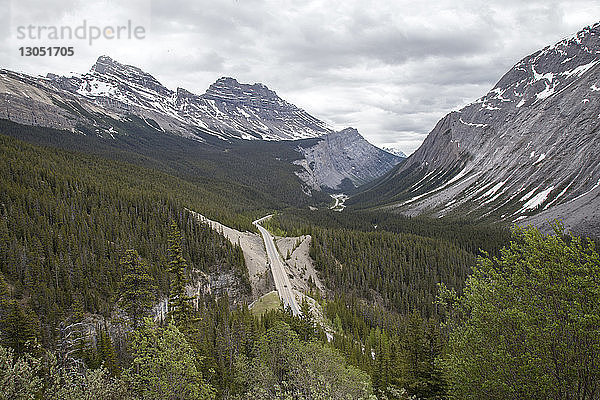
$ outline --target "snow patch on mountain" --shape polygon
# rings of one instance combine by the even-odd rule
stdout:
[[[119,112],[131,113],[145,119],[152,119],[165,131],[169,131],[189,136],[197,136],[194,132],[198,129],[226,140],[233,138],[239,138],[249,140],[292,140],[319,137],[334,131],[323,122],[313,117],[303,110],[283,100],[274,92],[261,83],[243,84],[230,77],[221,78],[211,85],[203,95],[197,95],[181,88],[173,91],[165,87],[151,75],[136,67],[119,63],[106,56],[101,56],[88,73],[69,77],[49,76],[49,82],[58,88],[81,96],[101,106]]]

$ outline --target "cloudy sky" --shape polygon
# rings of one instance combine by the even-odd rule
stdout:
[[[121,62],[138,66],[150,73],[169,88],[182,87],[200,94],[220,76],[231,76],[248,83],[262,82],[286,99],[336,128],[355,127],[370,141],[381,146],[393,146],[407,153],[413,152],[441,117],[485,94],[506,71],[522,57],[600,20],[600,1],[501,0],[448,1],[266,0],[132,0],[125,2],[113,0],[0,0],[0,67],[36,74],[86,72],[100,54],[106,54]],[[147,30],[144,39],[97,40],[91,45],[85,40],[42,41],[35,39],[18,39],[18,26],[80,26],[84,19],[88,26],[120,26],[130,22]],[[20,57],[19,46],[49,45],[74,46],[74,57]]]

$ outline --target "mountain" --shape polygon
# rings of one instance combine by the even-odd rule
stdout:
[[[299,177],[313,188],[318,189],[322,187],[340,190],[352,190],[357,187],[381,176],[391,169],[402,160],[402,158],[380,149],[366,141],[355,128],[347,128],[338,132],[330,133],[320,138],[317,143],[307,147],[303,144],[299,145],[298,149],[304,155],[303,159],[293,162],[303,167],[304,171],[297,173]]]
[[[139,146],[145,146],[145,157],[149,152],[161,152],[165,149],[148,149],[148,135],[161,146],[173,140],[164,136],[180,137],[226,149],[241,141],[281,141],[287,143],[277,148],[284,152],[273,156],[304,167],[296,173],[308,187],[303,188],[307,195],[313,189],[338,190],[358,186],[386,173],[399,161],[398,157],[384,152],[368,143],[355,129],[351,134],[336,133],[323,122],[284,100],[263,84],[243,84],[233,78],[223,77],[211,85],[204,94],[198,95],[181,88],[174,91],[167,88],[151,75],[134,66],[125,65],[105,56],[100,56],[88,73],[66,77],[50,74],[45,77],[34,77],[5,70],[0,70],[0,118],[24,125],[64,130],[85,136],[96,136],[105,140],[125,140],[130,148],[136,139]],[[271,156],[271,147],[266,146],[250,146],[256,152]],[[283,147],[293,148],[294,157]],[[48,145],[43,139],[35,142]]]
[[[136,67],[122,64],[102,55],[87,74],[69,77],[50,76],[50,83],[59,88],[81,96],[112,111],[119,112],[126,111],[145,118],[153,119],[163,130],[181,132],[196,128],[206,129],[215,135],[224,138],[262,139],[267,140],[296,139],[315,137],[332,132],[325,123],[313,117],[304,111],[280,98],[276,93],[260,83],[251,84],[242,84],[233,78],[225,77],[219,79],[209,87],[203,95],[196,95],[182,88],[172,91],[166,88],[152,76]]]
[[[523,223],[534,222],[539,224],[548,218],[560,218],[573,229],[599,234],[600,228],[600,139],[600,23],[585,28],[577,34],[525,57],[503,76],[489,93],[458,111],[450,113],[437,123],[420,148],[405,161],[362,194],[350,200],[351,204],[366,206],[385,204],[404,213],[412,215],[427,212],[439,216],[451,213]]]
[[[391,147],[383,147],[382,149],[387,152],[395,155],[402,158],[407,158],[407,156],[404,152],[399,149]]]
[[[290,140],[316,137],[333,132],[326,124],[296,106],[285,101],[263,84],[242,84],[231,78],[219,78],[203,95],[197,95],[179,87],[175,92],[167,88],[151,75],[136,67],[122,64],[102,55],[88,73],[66,77],[50,74],[45,77],[33,77],[5,70],[0,70],[0,92],[4,105],[0,117],[21,123],[60,129],[74,129],[80,124],[93,126],[100,131],[110,129],[102,125],[102,114],[108,114],[111,118],[124,119],[130,114],[140,117],[153,129],[201,140],[202,134],[209,134],[225,140],[236,139]]]

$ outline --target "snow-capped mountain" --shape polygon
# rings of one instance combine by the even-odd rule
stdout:
[[[382,151],[383,150],[389,153],[397,156],[403,158],[407,158],[407,156],[404,152],[399,149],[392,147],[382,147]]]
[[[223,148],[236,139],[277,141],[286,140],[304,158],[296,161],[306,169],[298,176],[314,189],[339,189],[364,183],[389,171],[400,160],[396,156],[385,152],[370,144],[355,130],[335,132],[324,123],[296,106],[285,101],[263,84],[243,84],[232,78],[220,78],[199,96],[181,88],[172,92],[151,75],[136,67],[119,63],[102,55],[87,74],[64,77],[50,74],[46,77],[34,77],[0,69],[0,118],[27,125],[64,130],[111,140],[130,135],[139,129],[151,134],[180,136],[202,142],[209,141]]]
[[[540,223],[549,218],[562,218],[570,227],[583,231],[600,232],[600,113],[600,23],[583,29],[575,35],[527,56],[506,73],[489,93],[457,112],[452,112],[439,121],[418,150],[396,169],[382,179],[374,189],[352,200],[371,202],[382,200],[410,214],[430,211],[442,216],[454,212],[521,223],[534,222]]]
[[[67,77],[49,76],[50,82],[58,88],[81,96],[96,104],[115,112],[129,112],[146,119],[153,119],[162,130],[182,133],[189,132],[191,128],[202,128],[220,137],[227,138],[260,139],[267,140],[298,139],[316,137],[332,132],[325,123],[313,117],[301,109],[280,98],[276,93],[260,83],[251,84],[242,84],[233,78],[223,77],[212,84],[204,94],[196,95],[182,88],[172,91],[165,87],[152,76],[136,67],[122,64],[102,55],[88,73],[77,76]]]

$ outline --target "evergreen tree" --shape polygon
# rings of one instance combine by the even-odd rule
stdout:
[[[97,349],[98,357],[100,362],[111,376],[118,376],[120,371],[117,361],[115,350],[111,339],[108,333],[105,329],[101,329],[98,334],[97,341]]]
[[[169,312],[177,327],[185,327],[193,319],[193,309],[192,302],[193,298],[187,295],[186,287],[188,282],[187,275],[187,262],[183,256],[182,241],[181,234],[175,222],[172,222],[168,239],[168,244],[170,260],[169,265],[169,272],[171,276],[170,285]]]
[[[119,303],[120,307],[125,311],[131,320],[133,328],[136,329],[152,307],[155,296],[154,293],[155,288],[152,277],[148,274],[148,266],[139,256],[135,250],[127,250],[120,261],[121,268],[124,272],[123,278],[121,284]]]
[[[184,336],[172,322],[164,328],[158,327],[151,320],[146,319],[144,325],[133,333],[131,345],[133,360],[131,367],[124,372],[123,378],[129,385],[133,392],[143,399],[150,400],[176,399],[181,400],[207,400],[214,398],[214,391],[212,387],[204,382],[202,375],[199,369],[196,355]]]
[[[302,340],[307,341],[315,336],[315,329],[313,316],[312,311],[310,305],[305,296],[303,296],[302,301],[300,305],[300,319],[301,323],[300,330],[300,335]]]
[[[27,310],[16,301],[12,299],[8,304],[8,310],[5,317],[0,322],[1,345],[12,348],[18,357],[26,353],[36,354],[39,352],[38,331],[38,325],[35,316],[31,310]]]

